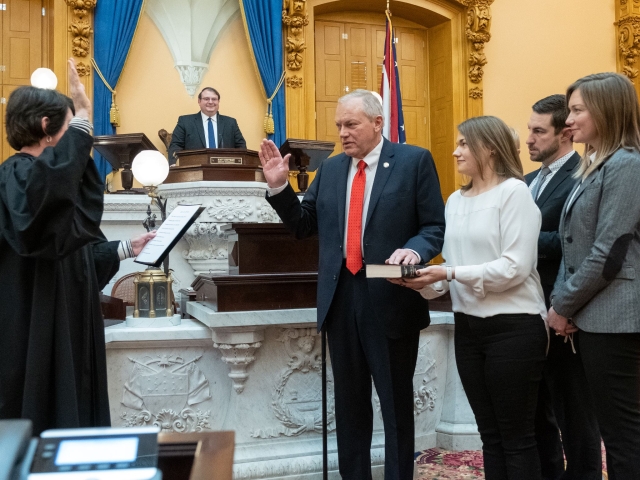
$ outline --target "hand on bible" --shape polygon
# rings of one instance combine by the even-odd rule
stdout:
[[[133,252],[134,256],[137,256],[142,250],[146,244],[156,236],[157,231],[153,229],[153,231],[131,238],[131,245]]]
[[[290,153],[283,158],[272,140],[263,139],[258,152],[261,163],[263,167],[263,173],[269,187],[274,188],[282,187],[287,182],[289,170],[289,161]]]
[[[85,92],[84,86],[81,82],[76,68],[74,59],[70,58],[68,62],[70,90],[70,95],[73,101],[75,109],[75,116],[88,120],[91,118],[91,112],[92,108],[91,103]]]
[[[410,278],[405,278],[387,279],[392,283],[411,288],[415,290],[422,290],[425,286],[430,285],[439,281],[446,280],[446,268],[439,266],[430,266],[416,271],[418,277]]]
[[[396,249],[392,254],[385,262],[387,264],[396,264],[413,265],[419,263],[420,260],[417,256],[412,250],[408,249]]]

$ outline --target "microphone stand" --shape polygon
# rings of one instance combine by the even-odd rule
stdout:
[[[327,383],[326,360],[326,330],[324,325],[321,331],[321,349],[322,383],[322,437],[323,477],[322,475],[323,480],[328,480],[328,455],[327,432]]]

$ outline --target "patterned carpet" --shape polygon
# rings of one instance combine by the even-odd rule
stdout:
[[[452,452],[436,448],[423,451],[418,454],[416,458],[417,467],[415,480],[458,480],[479,479],[484,478],[482,451],[470,451]],[[605,456],[603,446],[603,472],[606,472],[606,465],[604,461]],[[607,478],[606,473],[603,473],[603,479]]]

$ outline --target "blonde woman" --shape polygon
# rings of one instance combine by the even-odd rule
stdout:
[[[545,322],[546,310],[536,265],[541,216],[523,179],[522,168],[510,130],[500,119],[493,117],[476,117],[460,123],[455,156],[458,172],[471,180],[448,199],[445,216],[446,226],[443,253],[448,266],[431,266],[419,271],[421,277],[405,281],[406,286],[418,289],[435,282],[449,280],[455,323],[455,354],[460,377],[476,419],[483,444],[486,479],[537,480],[541,478],[539,459],[534,434],[534,415],[548,340]]]
[[[585,143],[585,153],[577,172],[578,182],[563,209],[559,230],[563,254],[563,259],[551,299],[548,324],[561,336],[573,333],[595,403],[596,414],[607,453],[607,471],[611,480],[640,480],[640,277],[640,159],[640,109],[634,87],[626,77],[611,72],[583,77],[570,86],[567,92],[567,101],[570,113],[567,122],[576,143]]]

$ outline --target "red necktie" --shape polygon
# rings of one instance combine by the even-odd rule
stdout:
[[[358,170],[353,180],[352,185],[350,199],[347,238],[347,246],[346,265],[348,270],[355,275],[362,267],[362,252],[361,248],[362,226],[362,216],[366,178],[366,174],[364,170],[368,164],[361,159],[357,164]]]

